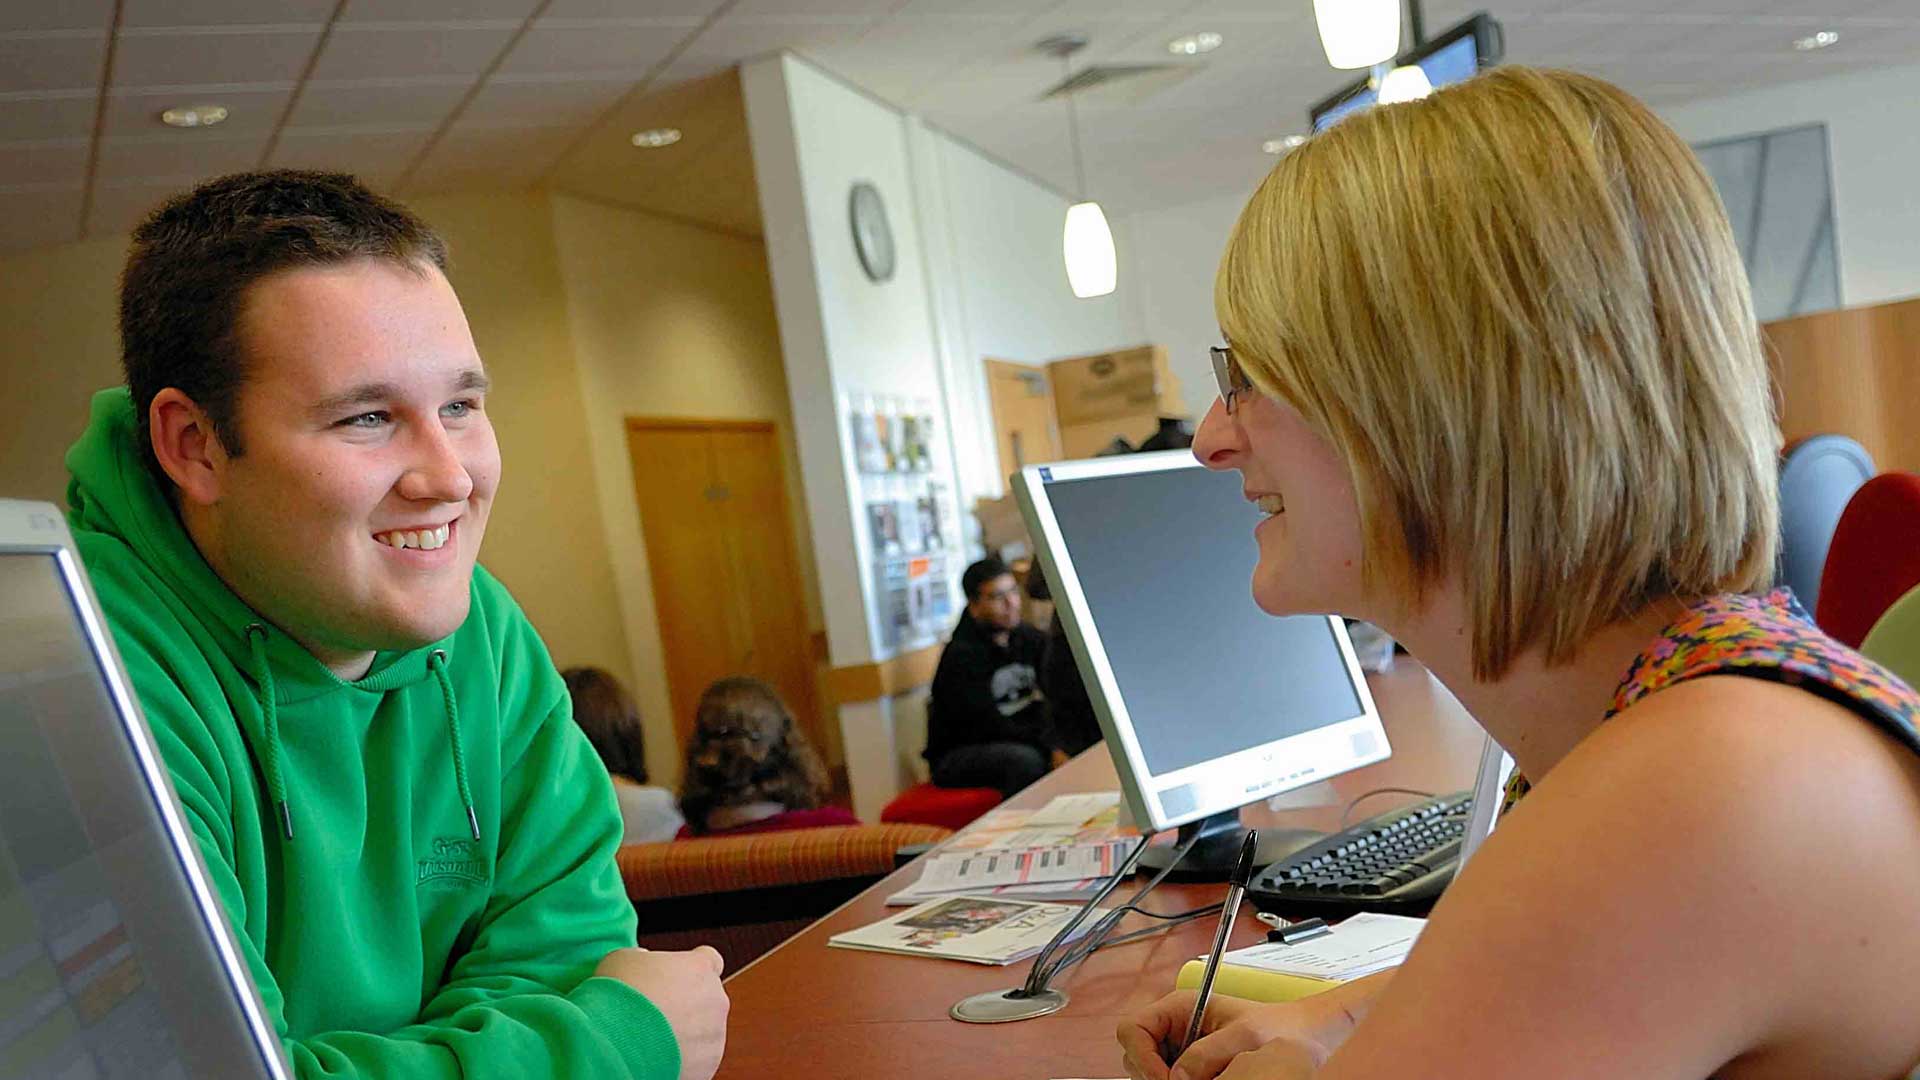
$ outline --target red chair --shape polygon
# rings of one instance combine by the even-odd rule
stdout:
[[[909,823],[933,825],[957,831],[1003,801],[998,790],[987,788],[941,788],[929,782],[919,784],[896,796],[881,812],[882,823]]]
[[[1847,504],[1836,527],[1827,554],[1815,615],[1820,628],[1846,645],[1857,648],[1880,617],[1899,598],[1920,583],[1920,476],[1906,473],[1882,473],[1865,483]]]

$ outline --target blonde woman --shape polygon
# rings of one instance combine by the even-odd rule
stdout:
[[[1426,664],[1513,755],[1532,786],[1438,906],[1403,968],[1300,1003],[1266,1006],[1215,998],[1206,1033],[1171,1066],[1174,1078],[1646,1078],[1746,1080],[1903,1077],[1919,1058],[1920,738],[1912,689],[1814,630],[1785,593],[1764,594],[1774,562],[1776,432],[1766,367],[1736,245],[1711,185],[1687,147],[1643,106],[1610,85],[1577,75],[1506,67],[1412,103],[1348,119],[1283,159],[1246,206],[1220,265],[1215,299],[1229,347],[1215,354],[1222,387],[1193,448],[1209,467],[1237,470],[1264,511],[1251,592],[1268,613],[1334,612],[1378,623]],[[1192,999],[1189,991],[1163,999],[1119,1026],[1129,1072],[1147,1080],[1169,1076],[1158,1045],[1183,1029]]]

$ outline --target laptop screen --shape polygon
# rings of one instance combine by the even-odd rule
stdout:
[[[0,816],[0,1077],[175,1078],[269,1074],[248,1028],[235,984],[223,967],[212,927],[197,900],[156,800],[170,796],[150,786],[106,681],[105,659],[94,651],[59,560],[49,553],[0,553]]]

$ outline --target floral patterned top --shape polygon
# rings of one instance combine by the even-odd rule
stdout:
[[[1851,709],[1920,754],[1920,695],[1894,674],[1829,637],[1817,627],[1788,589],[1782,588],[1761,596],[1726,594],[1696,603],[1632,662],[1617,689],[1606,715],[1610,718],[1651,693],[1685,680],[1708,675],[1747,675],[1798,686]],[[1530,790],[1529,782],[1516,771],[1507,786],[1502,814]]]

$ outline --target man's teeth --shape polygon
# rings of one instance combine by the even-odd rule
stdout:
[[[1281,495],[1264,495],[1258,498],[1256,502],[1259,510],[1266,514],[1273,515],[1284,513],[1285,509],[1284,500]]]
[[[449,539],[451,529],[449,524],[434,529],[413,531],[397,530],[375,535],[375,540],[395,548],[433,550],[442,547]]]

